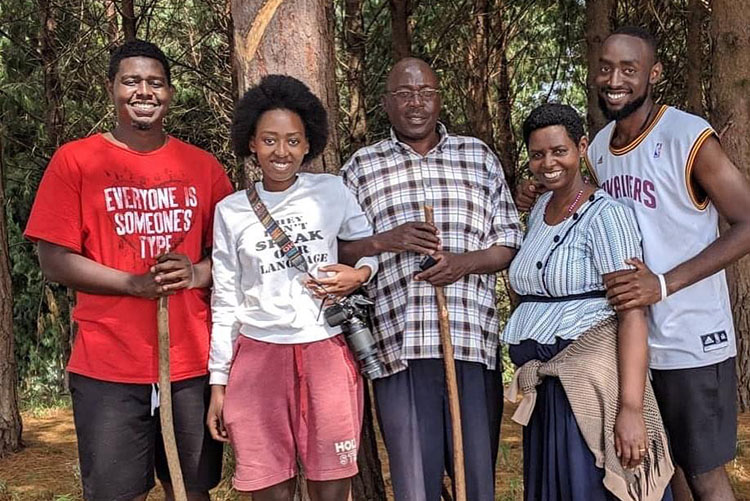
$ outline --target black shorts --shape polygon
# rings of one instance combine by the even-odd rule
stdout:
[[[151,415],[152,384],[112,383],[70,373],[70,383],[84,497],[88,501],[111,501],[128,500],[147,492],[155,486],[154,469],[162,482],[170,480],[161,435],[158,409]],[[207,491],[217,485],[221,477],[222,444],[212,439],[204,423],[210,399],[208,376],[195,378],[172,383],[172,399],[176,438],[183,476],[188,491],[197,492]]]
[[[704,367],[673,370],[651,370],[653,388],[669,438],[675,463],[683,469],[687,475],[697,475],[721,466],[735,458],[737,435],[737,382],[735,368],[735,357],[722,362]]]

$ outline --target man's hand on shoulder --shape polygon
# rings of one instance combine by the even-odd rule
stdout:
[[[435,286],[444,286],[449,285],[459,280],[465,276],[471,273],[471,267],[466,254],[459,254],[439,251],[432,254],[432,257],[436,260],[435,264],[426,270],[419,273],[414,276],[414,280],[421,281],[425,281]]]
[[[440,241],[437,228],[432,224],[424,222],[409,222],[396,227],[391,230],[376,235],[380,252],[393,252],[398,253],[408,251],[423,254],[430,254],[436,251],[440,248]]]
[[[607,274],[604,278],[605,285],[607,289],[607,298],[616,311],[621,311],[639,307],[646,307],[661,301],[661,290],[658,277],[638,258],[626,259],[626,263],[635,267],[635,269]]]
[[[539,195],[544,193],[548,190],[543,186],[530,179],[526,179],[517,185],[515,201],[517,209],[524,212],[528,212],[534,205]]]

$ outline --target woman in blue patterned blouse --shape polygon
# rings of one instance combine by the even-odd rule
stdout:
[[[536,181],[546,189],[530,213],[524,243],[510,267],[510,283],[522,299],[501,336],[509,344],[511,359],[519,367],[531,361],[547,362],[587,331],[617,317],[617,355],[619,375],[619,406],[613,432],[603,434],[614,438],[614,449],[623,472],[635,469],[648,454],[649,446],[643,410],[647,370],[647,320],[643,308],[615,313],[606,300],[603,276],[629,268],[625,259],[641,256],[640,234],[631,211],[585,181],[579,167],[588,145],[582,121],[573,108],[558,104],[545,104],[533,110],[522,126],[529,157],[529,167]],[[525,500],[599,500],[618,499],[605,485],[605,473],[583,436],[560,378],[547,376],[536,389],[536,403],[523,435],[524,453]],[[657,497],[639,496],[634,499],[661,499],[661,491]]]

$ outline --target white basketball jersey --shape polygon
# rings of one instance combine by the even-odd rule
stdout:
[[[639,136],[627,146],[617,149],[610,146],[616,122],[611,122],[598,133],[589,147],[586,162],[601,187],[611,195],[634,210],[643,238],[644,262],[655,273],[665,273],[701,252],[718,237],[718,213],[713,204],[696,193],[691,182],[691,172],[696,155],[704,141],[715,133],[709,124],[701,118],[667,106],[662,106],[652,124]],[[736,354],[735,336],[725,272],[721,271],[676,293],[650,308],[649,331],[650,367],[657,369],[674,369],[700,367],[720,362]]]

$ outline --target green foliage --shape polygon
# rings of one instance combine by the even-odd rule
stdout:
[[[51,49],[60,86],[52,87],[44,66],[40,9],[45,2],[28,0],[4,0],[0,6],[0,137],[14,297],[14,327],[21,390],[27,395],[60,395],[69,329],[69,300],[65,289],[45,282],[39,270],[34,248],[22,235],[36,189],[57,143],[109,129],[113,121],[112,110],[104,85],[109,48],[121,40],[118,12],[108,9],[108,3],[83,0],[52,0]],[[230,148],[229,129],[236,92],[231,75],[232,26],[227,3],[192,0],[136,0],[138,36],[158,43],[170,57],[177,92],[167,126],[173,134],[214,153],[237,180],[239,170]],[[535,105],[551,100],[570,103],[583,114],[586,106],[585,7],[584,0],[520,0],[504,2],[489,1],[489,110],[496,134],[499,123],[499,68],[503,53],[509,64],[509,93],[512,127],[517,139],[522,120]],[[469,77],[478,69],[467,66],[467,48],[476,35],[472,1],[446,0],[438,2],[415,2],[410,19],[413,53],[431,63],[441,79],[444,120],[452,132],[474,134],[467,115]],[[664,103],[684,104],[686,0],[620,0],[613,15],[616,24],[633,23],[646,25],[661,37],[665,75],[657,90]],[[387,72],[392,65],[389,4],[387,0],[362,0],[365,45],[364,92],[368,124],[367,143],[387,136],[389,126],[380,104]],[[344,2],[335,0],[337,87],[340,103],[340,154],[343,161],[353,152],[348,111],[351,89],[345,73],[346,49],[343,38]],[[516,172],[523,177],[524,152],[518,140],[503,145],[496,136],[494,147],[514,150],[520,159]],[[506,319],[511,307],[503,290],[499,310]],[[52,109],[58,109],[61,119],[57,126],[50,119]]]

